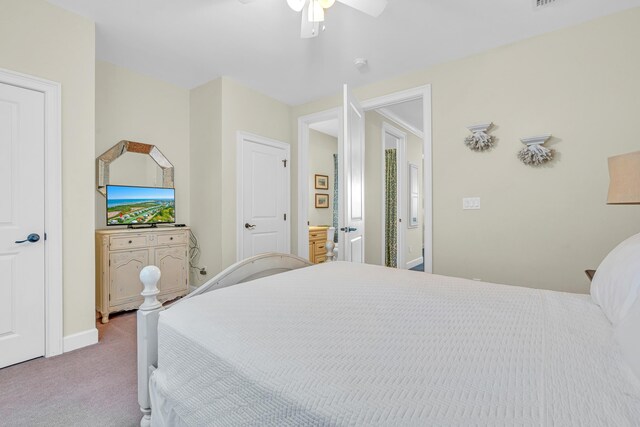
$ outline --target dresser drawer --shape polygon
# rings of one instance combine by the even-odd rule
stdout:
[[[326,239],[327,233],[326,231],[310,231],[309,234],[309,240],[312,241],[325,241],[326,243],[327,237]]]
[[[187,237],[185,233],[177,233],[173,234],[159,234],[157,237],[157,245],[164,245],[187,244]]]
[[[133,248],[137,248],[146,247],[148,243],[147,236],[143,235],[137,235],[133,236],[126,236],[110,237],[110,250],[117,250]]]
[[[317,241],[319,242],[314,242],[315,250],[315,255],[325,255],[326,253],[326,242],[324,241]]]

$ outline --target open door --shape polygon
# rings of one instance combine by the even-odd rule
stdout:
[[[341,240],[343,248],[339,251],[339,259],[351,262],[364,263],[365,257],[364,230],[365,232],[364,205],[365,201],[364,186],[365,114],[360,104],[350,91],[347,85],[344,85],[343,98],[342,132],[340,133],[341,141],[339,142],[341,157],[340,165],[343,173],[339,176],[344,177],[339,194],[341,207],[340,230],[343,237]]]

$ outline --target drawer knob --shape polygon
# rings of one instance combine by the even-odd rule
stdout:
[[[170,236],[170,240],[173,240],[175,238],[171,237]]]
[[[128,243],[131,244],[132,242],[132,240],[129,240]]]

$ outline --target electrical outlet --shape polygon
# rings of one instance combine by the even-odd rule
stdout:
[[[464,210],[473,210],[480,209],[480,197],[467,197],[462,199],[462,206]]]

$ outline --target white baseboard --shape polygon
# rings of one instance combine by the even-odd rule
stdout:
[[[68,352],[98,343],[98,330],[95,328],[93,328],[88,330],[66,336],[64,337],[63,346],[63,350],[65,353]]]
[[[424,261],[423,257],[419,257],[419,258],[413,260],[406,263],[406,268],[409,269],[413,268],[423,263]]]

